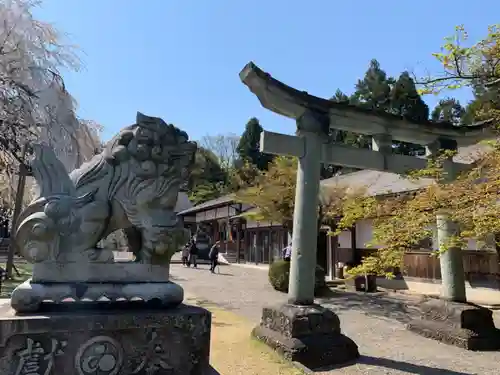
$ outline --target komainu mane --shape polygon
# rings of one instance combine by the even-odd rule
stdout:
[[[173,252],[182,229],[178,228],[176,215],[174,211],[180,186],[187,179],[197,146],[195,142],[190,142],[186,133],[156,117],[151,117],[138,113],[136,124],[126,127],[107,144],[102,153],[69,174],[50,148],[44,145],[34,145],[35,158],[32,164],[33,174],[40,188],[39,198],[32,202],[21,214],[16,233],[16,245],[25,257],[34,262],[41,262],[48,260],[61,262],[86,260],[96,262],[112,261],[112,252],[97,248],[97,243],[116,229],[124,229],[131,249],[140,263],[153,263]]]

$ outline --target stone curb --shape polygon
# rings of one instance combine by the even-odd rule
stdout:
[[[406,296],[415,297],[419,297],[425,299],[427,299],[436,298],[440,296],[435,295],[425,294],[413,293],[403,290],[395,290],[384,288],[379,287],[380,290],[388,294],[392,293],[401,295]],[[492,310],[500,310],[500,304],[494,304],[484,303],[480,301],[468,300],[468,302],[473,303],[482,307]]]

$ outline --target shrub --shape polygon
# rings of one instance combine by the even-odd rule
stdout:
[[[290,267],[290,261],[279,260],[274,262],[270,266],[268,275],[270,283],[275,290],[282,292],[288,292],[289,281]],[[315,277],[315,293],[326,287],[325,277],[326,273],[324,269],[320,266],[316,266]]]
[[[283,260],[273,261],[270,266],[268,275],[270,283],[276,291],[287,292],[288,290],[289,277],[290,267],[290,262]]]

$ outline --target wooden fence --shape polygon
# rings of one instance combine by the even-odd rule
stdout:
[[[498,254],[496,252],[476,250],[464,250],[463,254],[464,270],[467,280],[473,282],[496,282],[500,275]],[[440,280],[441,276],[439,258],[435,256],[431,256],[428,251],[413,251],[405,254],[404,259],[404,266],[403,275],[413,277],[432,280]]]
[[[494,251],[472,250],[463,250],[464,271],[467,280],[472,283],[485,283],[489,284],[493,283],[500,286],[500,267],[498,254]],[[404,266],[401,274],[404,276],[430,280],[440,280],[441,276],[439,260],[438,256],[433,256],[431,251],[421,250],[419,251],[409,251],[404,256]],[[352,249],[340,248],[337,251],[337,260],[345,263],[352,260]],[[377,250],[369,249],[356,249],[366,256]]]

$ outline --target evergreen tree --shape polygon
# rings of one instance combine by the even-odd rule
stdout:
[[[330,98],[330,100],[338,103],[349,103],[350,100],[349,96],[348,96],[339,89],[338,88],[333,97]]]
[[[390,107],[389,112],[400,116],[415,122],[426,122],[429,118],[429,106],[423,101],[416,88],[415,83],[408,72],[403,72],[395,82],[392,87],[390,95]],[[394,152],[399,154],[410,155],[414,155],[425,152],[422,146],[405,142],[395,141],[393,144]]]
[[[458,100],[451,98],[445,98],[447,99],[440,100],[438,104],[431,113],[431,117],[432,121],[437,122],[448,122],[458,126],[462,124],[462,119],[465,114],[465,109],[463,108]]]
[[[364,135],[342,130],[335,129],[331,129],[328,136],[331,143],[340,143],[362,148],[369,148],[370,141],[369,137]],[[329,100],[339,103],[354,105],[359,105],[359,98],[355,95],[348,96],[339,89],[338,88],[334,95]]]
[[[355,87],[355,91],[350,99],[350,103],[359,107],[372,110],[378,112],[388,112],[390,109],[390,100],[391,88],[394,83],[394,79],[387,76],[386,72],[381,68],[379,63],[376,59],[372,59],[363,79],[359,80]],[[371,148],[371,137],[369,136],[351,133],[345,143],[364,148]]]
[[[414,82],[408,72],[403,72],[393,86],[391,91],[390,100],[390,112],[401,116],[409,120],[417,122],[424,122],[428,120],[429,116],[429,109],[427,105],[423,100],[418,93]]]
[[[363,79],[358,81],[356,85],[356,90],[354,94],[353,101],[359,101],[359,106],[369,109],[380,111],[388,111],[390,108],[390,98],[391,86],[394,82],[393,78],[388,77],[385,71],[381,69],[379,62],[375,59],[372,59]]]
[[[368,136],[347,131],[330,128],[328,136],[329,143],[333,143],[350,145],[355,147],[368,148],[372,139]],[[333,164],[322,164],[321,173],[321,178],[324,179],[332,177],[337,174],[355,171],[353,169],[335,165]],[[339,103],[354,105],[360,104],[358,98],[353,95],[349,96],[344,93],[338,88],[334,95],[329,100]]]
[[[269,162],[273,159],[272,155],[266,154],[260,152],[260,136],[263,130],[262,126],[260,124],[258,119],[253,117],[247,123],[244,131],[240,139],[237,147],[237,151],[239,158],[239,163],[242,163],[246,161],[257,166],[258,170],[263,170],[267,169]]]

